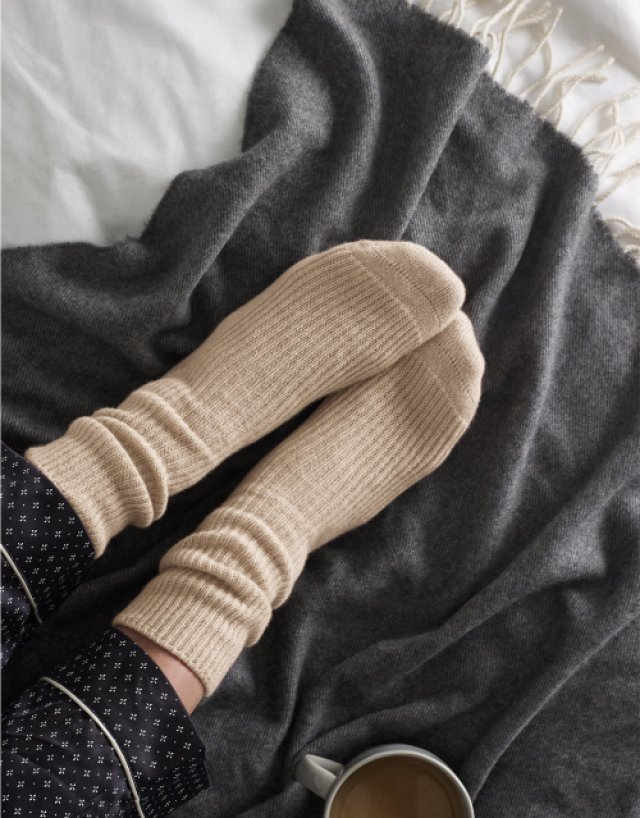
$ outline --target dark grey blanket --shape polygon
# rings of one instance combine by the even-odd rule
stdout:
[[[343,761],[375,743],[402,741],[430,748],[453,766],[472,793],[479,818],[623,818],[640,815],[640,486],[639,269],[613,239],[592,206],[597,180],[579,149],[482,73],[488,54],[477,42],[398,0],[299,0],[260,68],[250,94],[242,152],[237,159],[176,177],[141,236],[106,247],[74,243],[4,251],[4,436],[17,450],[57,437],[74,417],[120,401],[131,389],[166,370],[205,337],[220,320],[302,257],[347,239],[410,239],[437,252],[462,276],[469,294],[466,304],[488,364],[480,408],[472,426],[447,462],[368,524],[313,554],[289,601],[277,611],[261,642],[242,654],[217,692],[194,715],[206,745],[213,787],[177,812],[189,816],[320,816],[323,804],[291,778],[300,755],[311,751]],[[240,454],[172,503],[166,516],[150,529],[124,531],[61,610],[14,657],[4,679],[8,698],[104,627],[154,572],[160,555],[224,498],[252,464],[299,420]]]

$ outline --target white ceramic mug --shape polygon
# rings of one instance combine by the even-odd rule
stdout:
[[[435,755],[424,749],[411,745],[395,743],[375,746],[361,753],[344,765],[309,753],[297,763],[294,773],[295,779],[319,796],[325,799],[324,818],[332,818],[331,813],[334,800],[346,780],[358,769],[375,760],[391,756],[402,756],[420,759],[426,764],[436,768],[448,779],[459,802],[456,807],[465,818],[474,818],[474,810],[470,796],[461,781],[447,764]]]

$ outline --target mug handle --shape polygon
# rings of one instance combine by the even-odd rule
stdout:
[[[307,754],[296,766],[294,773],[294,778],[308,789],[324,799],[344,768],[343,764],[312,754]]]

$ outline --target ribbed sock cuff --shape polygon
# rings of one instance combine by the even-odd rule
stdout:
[[[268,624],[271,614],[271,608],[254,611],[247,611],[235,595],[209,575],[200,575],[190,570],[168,568],[152,579],[132,602],[113,619],[112,626],[125,625],[143,634],[179,658],[202,682],[206,696],[211,695],[220,683],[245,646],[255,643]]]
[[[102,554],[111,538],[129,524],[141,526],[148,525],[154,520],[153,509],[148,486],[152,483],[148,475],[144,481],[129,455],[104,425],[92,417],[82,417],[73,422],[65,434],[50,444],[29,448],[24,456],[50,479],[73,508],[91,539],[97,556]],[[114,448],[118,448],[119,456],[114,458]]]

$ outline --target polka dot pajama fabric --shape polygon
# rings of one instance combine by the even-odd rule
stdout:
[[[95,553],[89,537],[71,507],[53,484],[32,464],[0,441],[1,456],[2,512],[2,540],[0,544],[0,555],[2,586],[1,667],[5,665],[14,649],[27,638],[34,629],[56,609],[79,583],[93,561]]]
[[[26,818],[113,818],[162,818],[211,784],[206,770],[204,748],[187,713],[167,679],[143,649],[117,629],[110,627],[71,659],[49,671],[8,706],[2,716],[2,814]],[[4,667],[11,654],[77,585],[93,559],[92,545],[69,504],[56,489],[34,466],[2,443],[2,663]]]

